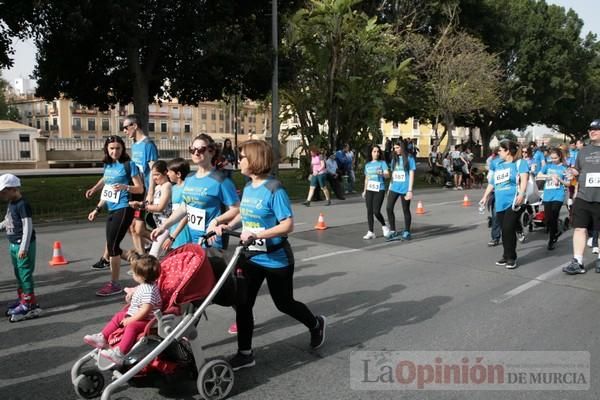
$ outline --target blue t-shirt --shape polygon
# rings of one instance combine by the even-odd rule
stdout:
[[[182,206],[182,196],[184,185],[172,184],[172,191],[171,195],[173,211]],[[174,249],[188,243],[192,243],[191,235],[187,224],[175,239],[175,241],[170,245]],[[170,228],[171,235],[177,228],[178,224],[176,224]]]
[[[535,173],[536,176],[541,170],[544,159],[544,155],[542,151],[538,149],[539,150],[536,150],[533,156],[534,161],[536,166]]]
[[[220,172],[212,171],[207,175],[200,178],[195,175],[191,175],[186,178],[182,194],[182,199],[186,206],[188,218],[188,227],[191,235],[192,243],[198,243],[200,239],[205,233],[207,227],[213,219],[222,214],[222,208],[233,206],[239,202],[239,198],[237,194],[235,186],[231,180],[227,178]],[[217,248],[222,248],[222,242],[220,237],[211,246]]]
[[[242,219],[243,230],[249,230],[255,232],[269,229],[279,224],[280,221],[293,217],[290,201],[286,192],[280,182],[274,179],[267,179],[255,188],[249,182],[245,187],[243,193],[240,207],[240,211]],[[283,239],[280,237],[259,241],[249,250],[262,251],[266,253],[256,255],[251,258],[251,262],[267,268],[281,268],[289,266],[291,262],[283,248],[277,250],[270,253],[266,252],[267,248],[272,247],[281,243]]]
[[[554,184],[553,180],[549,179],[545,182],[543,197],[544,202],[556,201],[563,202],[565,195],[565,189],[564,185],[560,182]],[[566,173],[567,167],[562,164],[547,164],[543,167],[541,172],[545,175],[556,175],[562,180],[566,180]]]
[[[149,163],[158,160],[158,151],[156,145],[147,136],[142,140],[134,143],[131,147],[131,158],[138,166],[143,177],[143,181],[146,189],[149,189],[149,182],[151,171]]]
[[[528,173],[528,167],[526,162],[509,162],[499,159],[499,161],[490,165],[491,175],[491,179],[490,184],[494,185],[495,199],[495,208],[496,212],[500,212],[506,210],[511,207],[516,196],[518,188],[517,185],[517,175],[523,173]],[[517,164],[519,165],[517,174]]]
[[[575,163],[580,150],[576,149],[574,150],[570,150],[568,159],[567,159],[569,167],[570,166],[575,166]]]
[[[367,163],[364,168],[364,174],[368,177],[367,190],[369,190],[369,187],[376,187],[376,183],[379,183],[379,191],[385,191],[384,178],[384,174],[378,174],[378,172],[388,171],[387,162],[379,160],[375,160]],[[377,191],[376,189],[371,191]]]
[[[127,176],[127,172],[123,163],[116,161],[112,163],[104,165],[104,174],[103,176],[105,187],[102,189],[103,193],[108,189],[106,186],[111,186],[117,184],[130,185],[131,178],[140,174],[137,166],[133,161],[129,161],[130,167],[130,176]],[[120,190],[118,196],[118,201],[116,202],[105,200],[105,203],[109,212],[125,208],[129,206],[130,195],[128,191],[124,190]],[[114,199],[114,192],[110,197]]]
[[[392,161],[392,178],[389,187],[391,191],[404,195],[408,192],[409,186],[409,171],[416,171],[416,164],[413,156],[408,156],[408,169],[406,172],[404,169],[404,163],[403,156],[398,157],[398,162]]]
[[[31,207],[25,198],[21,197],[20,199],[14,202],[8,202],[7,213],[4,222],[8,241],[13,244],[20,244],[23,236],[23,226],[22,219],[32,218],[32,211]],[[35,230],[33,230],[29,243],[35,242]]]

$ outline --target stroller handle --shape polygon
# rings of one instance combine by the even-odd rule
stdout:
[[[211,231],[202,236],[201,244],[208,244],[208,239],[216,235],[216,231]],[[223,230],[222,234],[231,236],[239,238],[241,237],[241,232],[233,231]],[[240,241],[240,245],[244,247],[248,247],[254,244],[255,244],[255,240],[249,240],[245,241]]]

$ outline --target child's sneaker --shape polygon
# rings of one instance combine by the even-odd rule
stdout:
[[[10,303],[7,307],[5,314],[6,316],[10,316],[11,315],[11,311],[20,305],[21,303],[20,299],[16,299],[13,303]]]
[[[123,291],[120,285],[120,284],[110,281],[112,282],[109,282],[95,293],[97,294],[95,295],[103,297],[115,295],[119,294]]]
[[[107,349],[100,351],[100,356],[112,362],[116,365],[119,366],[123,365],[125,359],[125,355],[123,355],[118,347],[115,347],[111,349]]]
[[[228,330],[228,333],[234,335],[238,333],[237,325],[235,322],[231,324]]]
[[[29,304],[21,303],[16,307],[9,311],[10,316],[9,321],[12,322],[17,322],[28,319],[37,318],[41,313],[41,308],[36,304]]]
[[[106,340],[103,334],[101,333],[97,333],[95,334],[89,335],[85,335],[83,339],[85,343],[89,345],[98,349],[104,349],[108,347],[107,344]]]

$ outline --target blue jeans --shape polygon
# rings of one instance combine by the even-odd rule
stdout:
[[[491,233],[491,239],[494,240],[498,240],[498,242],[501,238],[502,228],[498,219],[497,216],[495,208],[495,202],[493,199],[490,203],[491,211],[492,224]]]

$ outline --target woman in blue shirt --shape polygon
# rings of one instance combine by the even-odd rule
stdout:
[[[293,231],[293,215],[288,195],[280,182],[269,176],[273,162],[272,148],[267,142],[260,140],[253,140],[244,143],[240,149],[240,169],[242,174],[249,177],[251,181],[244,187],[239,213],[225,225],[218,226],[215,230],[220,235],[223,229],[230,230],[236,229],[241,221],[242,226],[241,241],[254,240],[254,245],[250,246],[247,261],[243,265],[247,286],[247,300],[236,307],[238,353],[229,360],[234,371],[255,365],[252,349],[252,339],[254,326],[253,309],[258,291],[266,279],[271,297],[278,310],[292,317],[303,324],[309,329],[311,336],[310,346],[314,349],[319,348],[324,343],[326,319],[322,316],[315,316],[306,305],[294,299],[293,292],[294,257],[286,236]]]
[[[121,293],[122,289],[119,283],[120,265],[122,251],[120,245],[133,220],[134,210],[129,206],[130,194],[142,194],[145,190],[137,167],[126,152],[124,140],[118,136],[109,136],[106,140],[103,148],[104,154],[104,174],[102,179],[91,189],[85,194],[90,196],[103,184],[100,201],[97,206],[88,216],[89,222],[94,220],[105,204],[109,213],[106,223],[106,240],[111,272],[111,281],[95,293],[99,296],[109,296]]]
[[[366,202],[368,223],[368,233],[362,238],[367,240],[375,238],[374,229],[374,216],[381,223],[383,235],[387,237],[390,231],[386,225],[385,220],[380,210],[385,196],[385,184],[384,179],[389,177],[389,173],[387,164],[383,159],[383,153],[378,145],[374,145],[371,150],[371,158],[364,168],[365,181],[362,195]]]
[[[545,180],[543,198],[545,224],[549,229],[549,240],[547,246],[548,250],[553,250],[561,233],[558,230],[558,220],[561,209],[565,199],[565,188],[571,184],[566,177],[567,168],[564,162],[564,158],[561,150],[557,148],[552,148],[549,153],[550,162],[543,166],[541,171],[536,178]]]
[[[389,189],[386,208],[390,230],[387,240],[389,241],[398,239],[407,240],[411,238],[410,230],[411,224],[410,202],[413,197],[412,189],[414,182],[414,176],[416,168],[416,164],[413,156],[408,154],[403,141],[397,141],[393,147],[393,153],[391,165],[392,175],[392,179],[389,185]],[[400,198],[404,216],[405,229],[402,233],[396,232],[395,221],[394,206],[399,196]]]
[[[490,164],[490,175],[491,179],[479,204],[486,204],[489,196],[494,190],[496,215],[502,231],[503,256],[495,265],[504,266],[509,269],[517,268],[517,260],[516,247],[517,239],[516,232],[519,225],[519,209],[526,199],[526,189],[529,175],[527,163],[523,161],[519,162],[517,159],[518,145],[511,141],[501,141],[498,150],[500,162]]]

